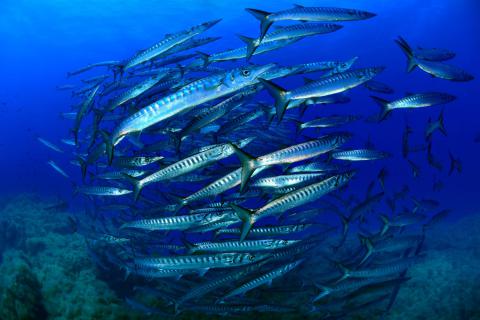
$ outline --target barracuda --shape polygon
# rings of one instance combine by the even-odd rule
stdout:
[[[174,163],[158,171],[139,180],[133,178],[125,175],[125,178],[131,182],[134,187],[134,199],[136,200],[144,187],[149,184],[174,178],[185,174],[208,165],[214,162],[228,157],[234,153],[233,144],[222,144],[198,153]],[[244,139],[238,143],[242,146],[247,144],[252,140],[248,139]]]
[[[135,263],[141,266],[149,266],[164,269],[176,269],[180,270],[185,269],[194,269],[206,271],[211,268],[228,268],[251,264],[262,260],[268,258],[269,254],[236,253],[217,253],[219,254],[195,255],[171,256],[148,258],[136,258]]]
[[[354,172],[344,174],[331,177],[320,182],[309,185],[286,194],[268,203],[262,207],[254,211],[243,208],[234,204],[230,204],[240,218],[243,222],[242,231],[240,238],[241,242],[245,239],[254,223],[261,218],[281,213],[293,208],[316,200],[328,193],[346,184],[353,176]]]
[[[354,150],[349,150],[333,152],[331,156],[334,159],[350,161],[363,161],[383,159],[391,156],[386,152],[370,149],[356,149]]]
[[[294,8],[284,10],[272,13],[255,9],[247,8],[246,10],[261,22],[260,29],[260,40],[264,37],[269,28],[274,22],[291,20],[298,21],[322,21],[326,22],[331,21],[348,21],[369,19],[377,15],[373,13],[353,9],[326,7],[304,7],[296,4]]]
[[[194,253],[199,251],[214,252],[244,252],[259,251],[272,250],[284,248],[290,246],[299,242],[299,240],[291,240],[269,239],[262,239],[258,240],[233,241],[211,242],[203,242],[192,244],[187,243],[187,247],[190,253]]]
[[[275,105],[278,119],[281,120],[286,109],[291,101],[300,100],[305,100],[311,98],[316,98],[340,93],[360,85],[370,80],[385,69],[383,67],[372,67],[348,71],[332,75],[309,83],[301,87],[288,91],[281,87],[265,79],[259,79],[264,85],[275,100]]]
[[[198,214],[179,216],[175,216],[158,218],[148,219],[143,219],[130,222],[123,224],[120,229],[135,229],[152,231],[167,230],[185,230],[190,228],[204,225],[215,222],[225,217],[223,213],[202,213]]]
[[[237,288],[231,291],[221,299],[225,300],[235,296],[243,294],[264,284],[271,283],[274,279],[279,278],[300,265],[304,260],[298,260],[280,267],[266,273],[250,281],[245,283]]]
[[[164,39],[151,47],[145,50],[141,51],[125,63],[123,70],[126,70],[133,67],[148,61],[158,56],[179,44],[181,44],[195,36],[207,30],[219,22],[221,19],[203,23],[190,28],[190,29],[175,33],[174,34],[166,35]]]
[[[289,235],[293,233],[301,232],[313,226],[313,224],[300,224],[296,225],[271,226],[269,226],[252,228],[249,234],[252,236],[268,236]],[[223,234],[240,235],[242,230],[239,228],[231,228],[229,229],[222,229],[215,232],[216,236]]]
[[[384,99],[378,97],[372,96],[371,97],[381,108],[381,112],[379,116],[379,120],[383,120],[389,115],[391,111],[398,109],[407,109],[427,107],[441,104],[445,104],[453,101],[457,98],[454,96],[446,93],[436,92],[429,92],[425,93],[412,94],[400,99],[393,101],[388,101]]]
[[[308,23],[305,23],[282,27],[278,29],[267,34],[261,39],[259,38],[255,39],[240,35],[239,34],[240,39],[246,43],[247,47],[247,54],[246,58],[249,59],[253,55],[257,48],[261,44],[268,43],[273,41],[289,39],[300,38],[320,34],[324,34],[334,32],[342,28],[342,25],[332,24]]]
[[[232,93],[250,85],[257,83],[257,78],[262,75],[265,71],[273,67],[273,63],[262,66],[252,66],[237,68],[221,74],[216,74],[196,81],[144,108],[130,116],[121,122],[113,132],[109,143],[107,143],[107,151],[110,164],[113,158],[113,146],[119,143],[128,133],[139,132],[161,121],[169,118],[181,112],[184,112],[196,106]]]
[[[255,158],[233,145],[236,154],[239,158],[242,164],[241,183],[241,190],[243,190],[252,174],[260,167],[282,164],[288,164],[304,160],[315,157],[333,150],[346,142],[351,136],[349,133],[338,133],[325,136],[318,139],[298,144]]]

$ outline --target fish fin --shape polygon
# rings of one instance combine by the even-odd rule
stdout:
[[[390,222],[386,216],[384,215],[380,215],[380,217],[384,225],[383,225],[380,235],[382,235],[382,236],[387,232],[389,228]]]
[[[294,8],[305,8],[303,5],[295,4],[293,4]]]
[[[200,51],[196,51],[196,52],[200,57],[203,61],[203,67],[205,67],[209,65],[210,64],[209,57],[210,59],[210,55]]]
[[[258,46],[256,43],[256,39],[241,35],[237,35],[247,46],[247,52],[246,59],[249,60],[254,53],[256,49]]]
[[[251,14],[258,20],[260,21],[260,41],[264,37],[269,28],[273,22],[268,19],[268,17],[270,14],[270,12],[263,11],[258,9],[246,8],[245,10]]]
[[[211,269],[207,267],[208,268],[202,268],[198,270],[198,274],[200,277],[204,277],[206,273]]]
[[[452,174],[455,168],[455,163],[456,161],[452,153],[451,152],[450,150],[449,153],[450,165],[449,172],[449,176]]]
[[[259,78],[258,79],[265,87],[275,100],[275,105],[277,117],[279,122],[282,120],[284,114],[289,102],[286,96],[287,96],[287,91],[283,88],[277,85],[270,81]]]
[[[332,289],[326,286],[315,283],[314,285],[320,290],[319,294],[312,300],[312,303],[319,301],[319,300],[328,295],[332,292]]]
[[[249,179],[254,172],[256,168],[255,165],[255,158],[242,150],[233,144],[230,145],[233,147],[235,153],[239,159],[242,165],[241,178],[241,182],[240,191],[243,191]]]
[[[369,96],[381,107],[381,111],[379,115],[379,121],[381,121],[385,119],[391,111],[388,106],[389,102],[390,101],[374,96]]]
[[[443,108],[440,114],[438,119],[439,127],[440,132],[444,135],[447,136],[447,132],[444,125],[444,111]]]
[[[372,255],[373,251],[373,245],[370,239],[365,237],[364,239],[363,237],[363,241],[366,247],[367,251],[365,255],[359,264],[360,265],[361,265]]]
[[[196,251],[196,247],[193,243],[189,242],[184,236],[181,239],[181,240],[183,244],[186,248],[189,254],[194,253]]]
[[[412,48],[410,46],[400,35],[395,41],[400,47],[404,53],[406,55],[408,60],[407,65],[407,72],[410,73],[418,64],[413,54]]]
[[[135,202],[136,201],[137,201],[141,191],[143,189],[143,185],[142,180],[138,179],[135,178],[129,175],[122,173],[122,174],[127,181],[131,183],[134,189],[133,192]]]
[[[337,263],[336,265],[340,270],[342,272],[342,276],[335,282],[338,283],[345,280],[350,277],[350,270],[344,266],[340,263]]]
[[[105,144],[105,149],[107,156],[108,160],[108,164],[111,165],[113,160],[114,152],[114,143],[112,139],[108,136],[108,133],[102,130],[99,130],[100,133]]]
[[[252,216],[254,213],[254,211],[243,208],[232,203],[230,203],[230,207],[234,210],[237,215],[243,222],[241,230],[241,234],[240,241],[244,240],[248,234],[254,222],[254,220]]]

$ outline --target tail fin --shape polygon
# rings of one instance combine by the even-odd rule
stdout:
[[[238,35],[238,36],[247,46],[247,52],[246,59],[249,60],[254,53],[257,47],[258,47],[259,41],[256,39],[248,37],[242,35]]]
[[[259,78],[258,79],[265,87],[275,100],[275,104],[277,117],[279,122],[282,120],[284,114],[289,102],[287,98],[287,91],[283,88],[277,85],[270,81]]]
[[[412,48],[410,46],[400,35],[395,41],[400,47],[404,53],[407,57],[408,61],[407,62],[407,72],[411,72],[418,64],[413,54]]]
[[[99,131],[103,139],[105,144],[106,152],[108,160],[108,164],[111,165],[113,160],[114,145],[113,144],[112,140],[111,140],[106,132],[102,130]]]
[[[444,126],[444,111],[443,108],[439,116],[438,121],[439,126],[438,128],[443,135],[447,136],[447,132]]]
[[[196,246],[192,243],[188,241],[185,237],[182,237],[181,240],[184,245],[186,248],[189,254],[194,253],[196,250]]]
[[[126,180],[130,182],[135,190],[133,190],[134,200],[137,201],[141,191],[142,190],[144,185],[143,186],[142,180],[138,179],[135,178],[126,174],[122,174]]]
[[[196,52],[200,57],[203,61],[203,67],[205,67],[209,65],[210,64],[210,60],[209,62],[210,55],[207,54],[199,51],[196,51]]]
[[[246,8],[245,10],[251,14],[257,19],[260,21],[260,35],[259,40],[262,40],[269,28],[273,22],[267,19],[270,14],[269,12],[258,10],[259,9]]]
[[[242,165],[241,180],[241,184],[240,191],[243,191],[249,179],[254,172],[256,168],[255,163],[255,158],[245,152],[233,144],[231,144],[233,148],[235,153],[239,159]]]
[[[253,216],[254,212],[250,210],[243,208],[232,203],[230,203],[230,207],[234,210],[237,215],[243,222],[241,229],[241,234],[240,241],[244,240],[248,234],[254,222],[255,222]]]
[[[365,255],[359,264],[360,265],[361,265],[372,255],[373,251],[373,245],[370,239],[368,238],[363,238],[363,241],[366,247],[367,251]]]
[[[388,108],[389,101],[375,96],[369,96],[381,107],[381,111],[379,117],[379,121],[381,121],[385,119],[389,114],[392,110]]]
[[[350,270],[341,264],[339,263],[337,263],[337,266],[343,274],[342,274],[341,278],[340,278],[335,282],[338,283],[345,280],[350,277]]]
[[[79,161],[81,169],[82,176],[82,180],[84,180],[86,176],[87,168],[88,164],[87,163],[82,157],[78,156],[77,159]]]
[[[312,303],[314,303],[318,301],[324,297],[330,294],[331,294],[332,290],[331,288],[315,283],[315,285],[320,291],[318,295],[312,300]]]
[[[381,235],[383,236],[388,230],[390,225],[390,222],[386,216],[382,215],[380,215],[380,217],[381,219],[384,224],[380,234]]]

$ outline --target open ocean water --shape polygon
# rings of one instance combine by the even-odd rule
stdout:
[[[480,319],[480,186],[480,133],[478,103],[480,1],[401,1],[236,1],[187,0],[57,1],[0,0],[0,120],[0,319],[418,319]]]

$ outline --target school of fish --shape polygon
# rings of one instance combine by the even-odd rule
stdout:
[[[246,44],[240,48],[208,53],[200,48],[220,39],[202,35],[215,29],[220,20],[209,21],[168,34],[157,43],[125,59],[99,62],[68,73],[69,80],[91,70],[107,70],[81,81],[85,86],[63,85],[57,89],[71,91],[75,103],[72,111],[61,115],[71,123],[71,134],[58,145],[40,137],[38,141],[59,155],[69,155],[75,170],[65,170],[51,159],[46,163],[66,179],[82,176],[74,182],[74,193],[85,201],[85,214],[71,217],[75,230],[85,236],[92,259],[109,278],[130,307],[147,314],[166,318],[198,313],[225,316],[260,314],[302,316],[317,319],[341,319],[373,308],[385,315],[391,310],[400,287],[410,279],[408,269],[429,255],[423,248],[425,233],[449,213],[437,200],[412,197],[407,186],[400,190],[388,185],[388,160],[398,155],[376,149],[373,143],[361,145],[352,143],[355,133],[349,125],[361,121],[373,126],[402,109],[414,109],[455,103],[455,96],[447,92],[416,92],[394,99],[372,96],[372,102],[381,106],[380,113],[369,118],[361,114],[320,115],[322,106],[352,103],[348,92],[369,90],[379,95],[395,94],[392,86],[378,81],[386,66],[355,67],[357,56],[345,61],[299,61],[293,65],[253,64],[254,57],[285,47],[294,49],[297,42],[308,37],[326,37],[335,32],[347,32],[362,20],[375,19],[376,13],[346,8],[296,6],[281,11],[269,12],[251,8],[246,9],[260,24],[257,37],[238,36]],[[450,81],[470,81],[474,76],[456,66],[444,63],[456,55],[448,49],[412,47],[402,36],[394,40],[407,58],[407,72],[418,68],[431,76]],[[411,166],[414,178],[420,175],[419,168],[408,156],[412,153],[425,152],[429,165],[441,171],[443,166],[432,153],[432,141],[437,131],[446,135],[442,110],[438,119],[427,124],[424,141],[417,147],[410,142],[413,129],[407,125],[402,140],[401,154]],[[362,168],[363,160],[383,165],[364,195],[349,192],[349,186]],[[304,85],[283,87],[279,83],[286,78],[304,78]],[[461,162],[451,154],[450,174],[462,171]],[[314,114],[307,120],[303,120],[306,113]]]

